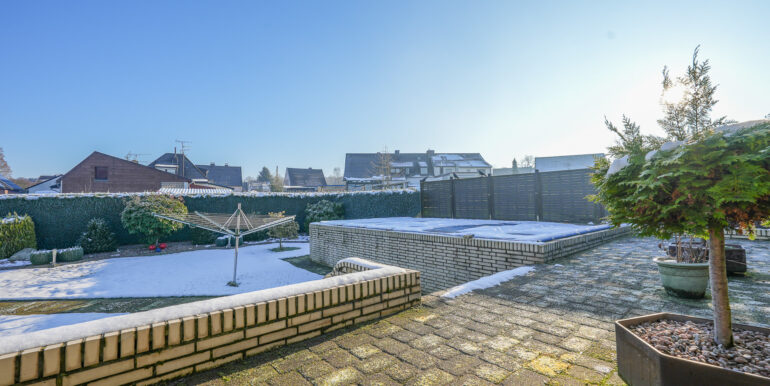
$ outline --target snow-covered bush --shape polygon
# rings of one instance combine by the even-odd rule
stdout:
[[[2,219],[0,223],[0,259],[4,259],[25,248],[37,248],[34,223],[30,217],[26,215],[22,216],[13,213]]]
[[[117,245],[114,234],[110,229],[106,221],[100,218],[95,218],[90,220],[87,225],[86,230],[81,236],[78,243],[83,249],[84,253],[93,253],[113,251],[116,250]]]
[[[321,201],[314,203],[308,205],[305,211],[306,216],[305,219],[305,229],[309,229],[309,224],[313,222],[344,219],[345,212],[342,203],[325,200],[321,200]]]
[[[57,250],[57,262],[71,262],[80,260],[83,258],[84,252],[82,247],[77,246],[77,247],[66,248]],[[30,262],[34,265],[42,265],[51,263],[53,260],[53,250],[38,250],[32,252],[30,255]]]

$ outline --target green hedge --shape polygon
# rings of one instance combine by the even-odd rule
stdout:
[[[120,215],[123,209],[128,195],[64,195],[47,197],[36,196],[16,195],[0,200],[0,213],[16,213],[30,215],[34,221],[38,246],[42,248],[57,248],[75,245],[90,219],[95,218],[103,218],[114,232],[119,245],[143,243],[139,236],[129,234],[121,224]],[[301,226],[300,232],[305,232],[305,210],[308,204],[326,200],[343,204],[346,219],[385,217],[410,217],[418,215],[420,211],[419,192],[411,191],[388,191],[384,192],[369,192],[314,194],[294,194],[286,193],[251,195],[247,194],[224,196],[184,197],[184,202],[190,211],[232,213],[240,202],[245,213],[266,214],[270,212],[286,211],[286,215],[297,215],[297,221]],[[185,227],[170,236],[165,241],[191,241],[190,227]]]
[[[61,249],[57,250],[57,262],[71,262],[81,260],[84,255],[83,249],[80,247],[70,247],[72,248]],[[33,265],[42,265],[51,263],[53,259],[53,250],[39,250],[37,251],[33,251],[30,255],[30,260]]]
[[[13,211],[8,211],[9,215],[7,217],[0,220],[0,259],[10,258],[15,253],[26,248],[37,248],[36,242],[35,227],[32,219],[28,216],[20,216],[15,213],[9,214]]]

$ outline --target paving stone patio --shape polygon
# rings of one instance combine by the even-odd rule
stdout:
[[[194,375],[174,382],[178,384],[263,384],[288,385],[318,384],[323,385],[348,384],[381,385],[399,384],[422,385],[444,384],[473,385],[502,384],[506,385],[551,384],[575,385],[590,384],[623,384],[616,371],[613,320],[655,312],[666,311],[710,317],[710,299],[682,300],[667,296],[661,287],[656,267],[650,258],[661,255],[655,239],[623,238],[550,264],[538,266],[533,272],[489,289],[474,292],[451,300],[429,295],[423,297],[423,305],[361,327],[343,330]],[[734,321],[770,326],[770,242],[728,241],[741,244],[748,249],[749,273],[744,277],[730,277],[730,294]]]

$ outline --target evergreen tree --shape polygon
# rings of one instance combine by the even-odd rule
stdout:
[[[268,182],[268,183],[272,181],[273,177],[270,172],[268,168],[263,166],[257,178],[257,182]]]
[[[634,122],[630,120],[627,116],[623,115],[622,120],[623,126],[622,130],[617,127],[605,117],[605,125],[607,129],[615,133],[618,137],[615,144],[608,147],[608,152],[612,157],[617,158],[631,154],[650,151],[661,146],[665,139],[651,135],[642,135],[640,131],[640,127]]]
[[[683,88],[684,94],[680,101],[663,101],[664,118],[658,120],[659,125],[663,128],[669,139],[681,141],[691,138],[700,138],[709,133],[715,128],[729,122],[724,116],[711,120],[711,112],[714,105],[719,101],[714,98],[717,86],[712,84],[709,74],[710,68],[709,60],[699,61],[698,57],[700,46],[697,46],[694,51],[691,64],[687,68],[686,75],[671,79],[667,65],[663,70],[663,94],[677,87]]]

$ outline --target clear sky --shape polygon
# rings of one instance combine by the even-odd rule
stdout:
[[[385,148],[407,152],[479,152],[496,167],[508,166],[512,158],[530,154],[537,156],[601,152],[614,140],[603,124],[604,115],[617,122],[623,112],[642,125],[643,130],[658,134],[661,69],[667,63],[677,75],[684,70],[696,45],[702,44],[702,57],[711,59],[713,80],[719,84],[716,113],[741,121],[761,118],[770,111],[770,1],[679,2],[573,1],[341,1],[0,1],[0,141],[15,177],[65,172],[94,150],[121,157],[129,152],[147,154],[139,158],[144,164],[173,149],[177,138],[192,141],[190,156],[195,163],[223,162],[244,166],[244,175],[255,175],[261,167],[316,167],[329,174],[334,166],[344,167],[345,152],[376,152]]]

